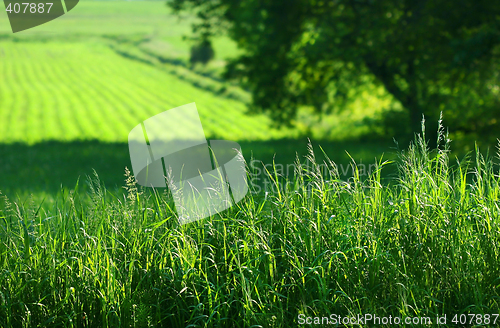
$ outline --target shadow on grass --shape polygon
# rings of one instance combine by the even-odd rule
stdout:
[[[110,189],[120,190],[125,184],[125,167],[131,168],[128,145],[124,143],[107,143],[93,140],[68,142],[56,141],[50,141],[29,145],[21,143],[0,144],[0,191],[8,196],[27,195],[34,193],[56,194],[61,190],[61,186],[72,189],[80,178],[80,185],[85,188],[87,176],[93,176],[93,169],[97,172],[102,182]],[[303,160],[308,151],[308,139],[294,140],[286,140],[254,141],[240,141],[245,160],[254,167],[262,167],[260,161],[270,166],[274,160],[276,164],[284,166],[291,165],[295,162],[296,154]],[[395,158],[396,154],[394,143],[368,142],[341,142],[313,141],[317,161],[321,163],[324,157],[319,146],[323,149],[331,160],[346,167],[351,163],[346,151],[359,163],[371,164],[384,153],[384,159]],[[251,158],[255,159],[252,165],[250,162]]]

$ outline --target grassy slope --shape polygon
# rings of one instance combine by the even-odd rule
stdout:
[[[240,142],[247,160],[251,155],[269,164],[277,152],[276,161],[284,165],[293,163],[296,151],[305,155],[307,140],[299,130],[269,128],[269,119],[263,116],[245,117],[245,104],[237,99],[246,97],[243,91],[186,69],[189,46],[181,37],[189,34],[192,18],[186,17],[180,21],[171,15],[163,2],[97,2],[83,1],[68,14],[61,18],[33,29],[12,35],[5,16],[0,15],[0,75],[2,82],[0,89],[0,167],[5,174],[0,182],[0,189],[12,195],[35,192],[43,199],[44,193],[55,194],[61,185],[71,188],[79,177],[91,174],[93,168],[98,171],[108,186],[122,186],[124,166],[130,166],[126,141],[129,130],[143,120],[162,111],[194,101],[198,107],[207,138],[222,138]],[[347,150],[358,160],[370,161],[388,150],[391,143],[337,144],[322,142],[330,157],[337,161],[348,162]],[[359,106],[353,115],[343,114],[329,123],[321,122],[312,123],[315,131],[334,129],[343,132],[356,129],[351,116],[360,115],[363,106]],[[222,37],[215,40],[217,58],[208,72],[223,64],[224,58],[231,57],[237,53],[236,45],[226,38]],[[132,44],[142,40],[138,48]],[[304,116],[304,122],[314,120]],[[373,101],[363,105],[373,105]]]
[[[119,56],[102,43],[53,42],[47,43],[1,42],[0,47],[3,58],[0,68],[0,74],[6,82],[0,91],[0,118],[3,142],[21,141],[31,143],[48,140],[59,140],[98,139],[102,141],[126,142],[129,131],[140,122],[163,111],[191,102],[196,102],[207,137],[215,137],[240,140],[253,140],[274,139],[287,135],[283,132],[269,128],[270,120],[263,116],[253,117],[244,116],[245,104],[224,98],[194,87],[189,83],[158,69]]]
[[[125,40],[132,40],[143,39],[139,47],[141,50],[151,52],[169,60],[186,65],[189,55],[190,42],[183,40],[183,36],[191,35],[190,28],[194,18],[187,14],[181,19],[171,14],[164,1],[82,1],[70,13],[44,25],[16,34],[15,39],[26,40],[34,39],[50,41],[55,39],[62,40],[76,40],[81,43],[85,43],[90,40],[101,41],[103,36],[112,37],[118,37]],[[370,133],[371,129],[365,123],[365,119],[372,120],[380,117],[383,112],[389,108],[401,110],[400,106],[392,102],[390,97],[380,88],[369,87],[359,94],[357,100],[344,112],[319,118],[311,115],[305,109],[300,115],[299,126],[301,130],[308,130],[307,136],[318,139],[331,138],[338,140],[344,138],[354,138],[360,135]],[[233,57],[240,52],[229,38],[222,36],[214,40],[216,60],[209,64],[207,68],[197,68],[197,71],[213,75],[220,73],[225,59]],[[0,37],[11,34],[6,15],[0,15]],[[473,141],[460,147],[469,150],[473,149]],[[374,130],[381,134],[380,127],[375,123]]]

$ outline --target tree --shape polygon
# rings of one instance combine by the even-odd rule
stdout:
[[[214,58],[214,51],[212,47],[211,43],[209,40],[205,40],[191,47],[190,56],[190,62],[191,66],[194,66],[197,62],[201,63],[205,65],[211,60]]]
[[[500,36],[500,2],[481,0],[470,1],[464,0],[308,0],[172,0],[169,4],[177,12],[186,9],[195,11],[202,22],[194,27],[196,32],[208,38],[221,30],[230,35],[244,51],[243,55],[228,64],[225,75],[229,78],[238,78],[253,94],[252,110],[268,112],[277,122],[288,123],[295,117],[299,106],[313,106],[319,113],[328,111],[345,103],[353,92],[368,83],[380,84],[409,112],[411,130],[419,131],[422,114],[432,119],[444,111],[448,126],[468,132],[480,132],[499,127],[498,63]]]

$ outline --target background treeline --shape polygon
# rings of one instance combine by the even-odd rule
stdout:
[[[364,0],[299,0],[295,1],[223,0],[208,1],[190,0],[172,0],[167,4],[178,13],[185,9],[196,14],[200,20],[194,27],[195,36],[204,42],[221,33],[229,35],[244,52],[229,62],[225,72],[225,77],[238,79],[252,94],[252,111],[266,112],[280,124],[290,123],[297,119],[297,111],[302,107],[312,107],[316,113],[325,114],[346,108],[346,103],[357,99],[362,92],[373,85],[382,87],[392,100],[384,115],[377,120],[367,120],[373,125],[380,124],[390,127],[385,133],[408,135],[419,131],[422,115],[435,122],[443,111],[446,124],[456,137],[466,134],[483,139],[496,138],[495,132],[500,128],[500,91],[499,82],[500,36],[500,3],[491,1],[443,0],[434,1]]]

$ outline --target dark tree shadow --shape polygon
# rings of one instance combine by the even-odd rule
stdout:
[[[93,140],[68,142],[56,141],[50,141],[29,145],[21,143],[0,144],[0,191],[7,195],[38,193],[44,193],[57,194],[61,189],[61,185],[69,189],[74,188],[78,180],[80,186],[84,186],[88,176],[93,176],[95,170],[107,188],[118,190],[125,185],[125,167],[131,170],[128,143],[108,143]],[[303,162],[308,152],[308,139],[286,139],[284,140],[256,141],[238,141],[246,161],[255,167],[261,166],[262,161],[269,169],[273,161],[283,167],[294,164],[297,154]],[[394,144],[390,142],[343,142],[313,141],[317,161],[321,163],[325,159],[319,146],[325,151],[330,159],[347,167],[350,161],[346,151],[359,163],[367,165],[372,163],[384,153],[384,159],[396,157]],[[250,163],[253,157],[254,161]]]

